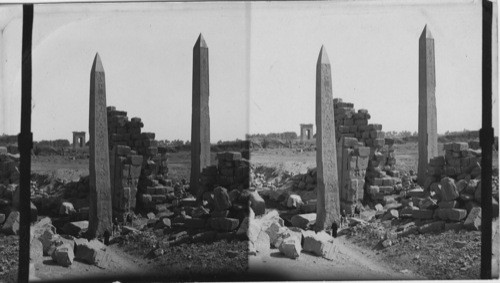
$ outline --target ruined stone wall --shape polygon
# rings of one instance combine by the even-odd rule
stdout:
[[[141,129],[144,125],[140,118],[136,117],[129,119],[126,112],[117,110],[112,106],[107,107],[108,123],[108,128],[110,155],[111,184],[113,196],[113,205],[114,217],[121,219],[129,212],[134,210],[139,205],[141,209],[150,210],[155,210],[157,204],[165,203],[167,191],[160,188],[156,188],[159,184],[159,180],[165,182],[168,172],[166,149],[158,147],[158,143],[155,139],[155,134],[147,132],[141,133]]]
[[[364,199],[369,200],[375,200],[383,198],[383,196],[391,194],[400,188],[402,183],[399,172],[394,167],[396,163],[393,144],[393,140],[389,139],[385,139],[385,135],[380,124],[369,124],[370,115],[366,109],[359,109],[356,113],[353,103],[344,102],[339,97],[333,100],[334,106],[336,135],[337,141],[337,153],[340,189],[341,209],[349,214],[354,212],[354,208],[357,202]]]
[[[230,191],[235,189],[240,190],[247,189],[249,186],[249,181],[250,169],[248,160],[242,158],[242,154],[239,152],[221,152],[217,154],[217,158],[218,164],[206,167],[202,172],[200,180],[201,187],[203,192],[210,191],[217,185],[225,187]]]

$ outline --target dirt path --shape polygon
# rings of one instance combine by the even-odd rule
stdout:
[[[303,252],[297,260],[282,257],[277,249],[272,249],[270,256],[250,256],[249,261],[249,272],[257,272],[279,274],[284,277],[283,280],[376,280],[385,279],[396,280],[423,279],[408,271],[399,271],[391,269],[387,264],[377,260],[377,256],[371,251],[364,250],[350,243],[343,236],[336,239],[338,243],[337,257],[332,261]]]
[[[125,274],[135,274],[142,273],[148,270],[146,261],[140,258],[136,258],[122,251],[115,245],[111,245],[107,247],[107,254],[109,254],[108,261],[101,267],[80,262],[75,260],[71,266],[67,267],[63,267],[55,263],[49,256],[45,256],[34,264],[35,268],[35,276],[39,279],[45,280],[70,279],[81,279],[90,277],[119,275],[122,276]]]

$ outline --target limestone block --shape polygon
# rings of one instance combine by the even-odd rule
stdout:
[[[470,211],[464,223],[464,228],[471,230],[480,230],[481,226],[481,222],[482,214],[481,216],[482,211],[481,207],[475,207],[470,210]]]
[[[290,237],[285,239],[284,239],[280,246],[279,247],[279,251],[289,258],[295,259],[299,257],[301,252],[301,245],[300,240],[299,240],[295,237]]]
[[[291,218],[291,222],[294,227],[297,227],[305,230],[306,229],[311,226],[315,224],[316,220],[316,213],[310,213],[308,214],[303,214],[295,215]]]
[[[64,244],[59,246],[58,246],[52,254],[52,259],[57,262],[60,266],[66,267],[70,266],[73,262],[75,256],[74,255],[73,248],[68,244]]]
[[[439,208],[441,209],[436,209],[436,214],[438,218],[444,220],[459,221],[466,218],[467,212],[465,209],[449,208]]]
[[[441,186],[442,192],[441,199],[445,201],[454,200],[458,198],[459,196],[459,192],[458,194],[457,188],[453,179],[448,177],[446,177],[441,180]]]

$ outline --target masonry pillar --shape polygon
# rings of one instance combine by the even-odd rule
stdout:
[[[316,72],[316,145],[317,181],[317,205],[316,232],[330,228],[333,222],[340,224],[339,184],[338,182],[337,159],[334,117],[334,113],[332,92],[331,71],[330,63],[325,48],[322,47],[318,58]]]
[[[193,65],[192,98],[192,116],[191,139],[191,165],[190,188],[191,193],[196,196],[199,190],[199,180],[202,169],[210,165],[210,128],[209,105],[209,71],[208,48],[202,35],[200,34],[193,49]]]
[[[425,25],[419,40],[419,117],[418,140],[418,183],[423,186],[426,176],[426,171],[429,160],[438,155],[437,140],[438,140],[437,129],[437,115],[435,93],[436,82],[435,75],[435,67],[434,40],[428,27]]]
[[[105,77],[104,70],[99,55],[96,54],[92,67],[90,85],[90,102],[89,106],[90,110],[89,116],[90,154],[89,168],[90,180],[89,184],[90,188],[90,201],[89,224],[88,234],[89,238],[95,238],[112,232],[112,200],[110,180],[107,117],[105,83]]]

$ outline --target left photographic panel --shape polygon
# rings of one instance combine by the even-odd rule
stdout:
[[[45,280],[92,280],[97,278],[139,280],[245,280],[248,257],[248,243],[246,232],[248,227],[249,145],[245,138],[248,133],[249,59],[249,3],[160,3],[99,3],[35,4],[33,18],[31,128],[34,140],[31,155],[31,175],[30,278]],[[0,280],[17,279],[19,213],[15,211],[19,201],[19,151],[17,141],[21,120],[21,60],[23,6],[0,6],[2,32],[0,36],[0,116],[0,228]]]

